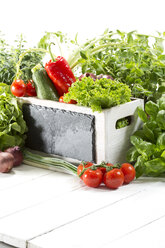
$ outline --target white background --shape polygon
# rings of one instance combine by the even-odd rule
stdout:
[[[165,31],[165,0],[136,0],[81,0],[83,1],[75,0],[44,0],[46,1],[30,0],[26,1],[22,0],[0,0],[0,30],[6,35],[7,39],[11,41],[15,39],[17,34],[23,33],[30,44],[36,44],[45,31],[61,31],[68,34],[73,37],[78,31],[80,40],[92,37],[103,32],[107,28],[114,31],[114,30],[118,29],[122,31],[129,31],[136,30],[141,33],[150,34],[154,34],[158,31]]]

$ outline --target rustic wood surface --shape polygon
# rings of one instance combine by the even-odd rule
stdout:
[[[26,165],[22,165],[15,168],[8,174],[0,174],[0,248],[12,248],[6,244],[19,248],[75,248],[86,248],[90,247],[99,248],[135,247],[165,248],[165,238],[164,233],[165,225],[165,178],[141,178],[128,185],[123,186],[117,190],[109,190],[102,186],[97,189],[86,187],[81,180],[75,176],[33,167]]]

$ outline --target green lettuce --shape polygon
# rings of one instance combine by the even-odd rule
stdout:
[[[138,108],[138,114],[142,121],[143,121],[143,125],[142,129],[137,131],[131,136],[130,140],[133,146],[130,149],[127,154],[127,158],[129,162],[135,162],[136,176],[138,179],[141,175],[154,176],[165,176],[165,94],[155,103],[151,101],[148,101],[145,106],[145,110]]]
[[[112,107],[121,104],[125,103],[130,101],[131,96],[131,92],[130,88],[126,85],[120,82],[113,80],[105,78],[98,79],[95,81],[90,77],[84,77],[80,80],[82,81],[78,80],[74,83],[72,85],[69,89],[68,93],[64,95],[64,101],[66,102],[70,102],[68,101],[73,100],[77,101],[77,104],[83,106],[91,107],[92,110],[95,111],[101,112],[102,110],[103,109]]]
[[[25,133],[27,130],[26,122],[24,121],[22,112],[21,107],[18,103],[16,98],[11,95],[9,86],[3,83],[0,83],[0,150],[3,150],[9,147],[12,147],[17,145],[21,147],[25,144],[24,143],[26,137]]]

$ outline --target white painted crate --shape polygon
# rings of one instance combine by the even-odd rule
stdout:
[[[36,98],[32,98],[31,97],[19,99],[24,104],[29,104],[35,106],[39,106],[44,107],[46,111],[50,109],[53,110],[53,109],[65,111],[71,113],[76,113],[94,117],[95,120],[94,125],[94,131],[95,136],[92,142],[95,155],[91,161],[98,163],[105,161],[113,163],[120,163],[126,161],[126,153],[130,146],[130,137],[135,131],[139,129],[141,125],[141,121],[135,113],[138,106],[142,106],[142,109],[144,104],[143,99],[134,99],[130,102],[107,109],[103,110],[101,113],[93,112],[90,108],[69,104],[46,100],[41,100]],[[116,122],[120,119],[129,116],[131,121],[129,125],[125,127],[120,129],[116,129]],[[84,156],[75,157],[77,156],[71,157],[65,156],[65,153],[61,157],[74,161],[88,160]],[[74,142],[74,134],[71,141]],[[85,146],[90,144],[87,144],[82,148],[85,149]],[[60,154],[52,153],[55,155],[59,155]]]

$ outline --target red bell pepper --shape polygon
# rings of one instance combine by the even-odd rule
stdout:
[[[49,46],[49,51],[52,58],[49,62],[45,64],[45,69],[48,75],[54,84],[59,95],[60,96],[62,96],[65,95],[63,94],[68,92],[68,88],[70,87],[72,83],[76,81],[76,79],[68,63],[64,57],[60,56],[59,56],[54,59]]]

